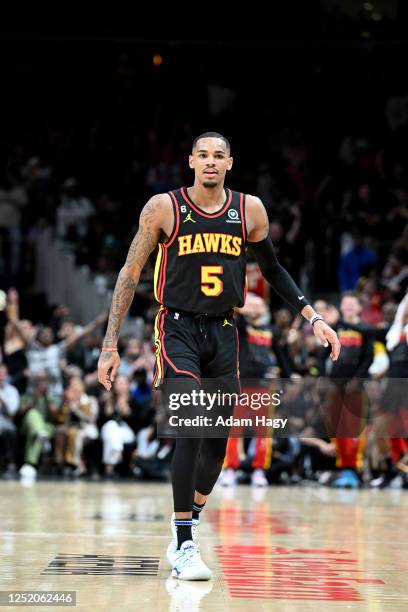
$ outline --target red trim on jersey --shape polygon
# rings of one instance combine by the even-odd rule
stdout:
[[[173,208],[175,211],[175,220],[174,227],[168,241],[161,243],[163,247],[161,264],[159,273],[159,277],[157,291],[158,298],[161,303],[163,302],[163,298],[164,288],[166,280],[167,254],[167,250],[171,245],[174,241],[178,233],[179,227],[179,221],[180,219],[178,203],[176,198],[173,192],[168,192],[173,202]]]
[[[247,293],[248,284],[247,281],[247,276],[245,277],[244,290],[244,297],[243,302],[244,300],[244,305],[245,305]]]
[[[160,354],[160,360],[162,377],[164,380],[164,363],[163,356],[163,352],[161,349]],[[160,319],[164,318],[164,310],[161,315]],[[161,342],[162,343],[162,337],[160,334],[160,338]],[[159,322],[159,333],[160,331],[160,320]],[[162,348],[162,344],[161,345]]]
[[[169,240],[162,244],[167,248],[174,242],[174,241],[177,235],[179,227],[180,214],[179,213],[179,208],[177,200],[173,192],[171,191],[170,190],[169,194],[171,197],[174,205],[175,213],[175,220],[174,227],[172,233],[169,238]]]
[[[192,377],[197,380],[197,381],[201,386],[201,382],[199,378],[193,373],[189,371],[178,369],[168,356],[165,347],[164,340],[165,336],[164,327],[164,316],[168,313],[168,309],[166,307],[163,312],[164,312],[164,315],[160,324],[160,326],[162,333],[162,342],[161,347],[162,345],[163,353],[164,357],[169,364],[177,373],[186,374]]]
[[[162,316],[162,311],[160,311],[158,317],[157,321],[158,335],[158,339],[160,342],[160,350],[158,355],[160,360],[161,372],[163,378],[163,360],[161,344],[162,336],[160,328],[160,320]],[[159,375],[159,370],[157,366],[157,361],[155,364],[155,369],[153,383],[154,387],[156,383]]]
[[[237,342],[237,366],[236,364],[237,370],[237,374],[240,392],[240,395],[242,390],[241,387],[240,377],[239,362],[239,336],[237,327],[235,327]]]
[[[163,316],[164,313],[162,309],[159,313],[159,314],[157,322],[158,334],[158,339],[160,343],[160,348],[158,356],[159,356],[160,362],[160,367],[162,378],[164,378],[164,367],[162,350],[161,345],[162,347],[162,335],[160,329],[160,320]],[[157,366],[157,361],[155,364],[154,378],[153,381],[153,386],[155,387],[159,374],[159,370]]]
[[[240,211],[241,217],[242,231],[244,244],[246,241],[246,235],[245,216],[244,205],[243,207],[244,201],[244,194],[240,192]]]
[[[167,266],[168,254],[167,249],[165,252],[165,261],[163,273],[163,282],[161,290],[161,300],[163,303],[164,289],[166,281]]]
[[[163,299],[164,287],[166,279],[167,254],[167,250],[163,249],[162,259],[162,263],[160,277],[158,291],[158,296],[160,303],[163,303]]]
[[[215,213],[206,213],[195,205],[190,198],[186,189],[183,186],[180,191],[183,198],[190,207],[197,213],[207,218],[215,218],[223,214],[229,207],[231,203],[232,199],[232,191],[226,187],[227,194],[228,192],[227,200],[225,204],[220,211],[218,211]]]
[[[158,371],[157,363],[155,363],[154,376],[152,385],[153,385],[154,388],[156,385],[159,374],[159,369]]]
[[[164,248],[162,248],[161,251],[161,259],[157,285],[157,293],[158,301],[161,302],[161,289],[163,277],[164,265],[165,260],[165,256],[167,252]],[[161,245],[163,247],[163,242]]]

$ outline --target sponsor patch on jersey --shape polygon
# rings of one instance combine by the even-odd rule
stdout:
[[[228,218],[226,221],[226,223],[241,223],[241,220],[240,220],[238,211],[232,208],[228,210]]]

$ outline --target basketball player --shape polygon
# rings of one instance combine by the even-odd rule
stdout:
[[[232,191],[224,186],[225,177],[233,163],[228,140],[218,133],[208,132],[195,139],[188,164],[195,174],[193,186],[153,196],[141,211],[138,231],[130,247],[126,262],[119,274],[113,296],[108,326],[98,365],[99,382],[110,391],[120,363],[117,346],[121,325],[134,296],[141,272],[151,252],[158,247],[154,279],[155,296],[160,305],[155,324],[156,363],[154,384],[157,389],[167,377],[176,377],[190,385],[191,390],[200,388],[201,378],[222,378],[229,391],[239,392],[239,375],[237,365],[238,342],[233,309],[244,305],[245,296],[246,246],[251,248],[264,276],[278,294],[313,324],[315,334],[325,346],[331,345],[331,359],[336,360],[339,354],[340,345],[336,334],[313,309],[288,273],[277,261],[269,234],[269,224],[265,208],[259,198]],[[173,576],[187,580],[209,580],[213,574],[200,557],[197,528],[199,515],[219,475],[224,460],[227,438],[187,438],[177,438],[172,463],[172,482],[174,505],[172,528],[173,539],[168,548],[167,558],[173,570]]]
[[[362,307],[361,300],[358,293],[351,291],[343,293],[340,305],[341,319],[333,325],[337,332],[342,349],[340,357],[333,366],[329,375],[333,383],[327,415],[333,429],[331,434],[335,441],[337,453],[336,465],[341,471],[333,481],[331,485],[341,488],[358,488],[361,484],[361,473],[366,440],[364,433],[367,421],[366,406],[362,381],[368,374],[368,370],[374,358],[373,341],[368,332],[368,327],[360,318]]]

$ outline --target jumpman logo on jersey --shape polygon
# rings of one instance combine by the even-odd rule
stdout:
[[[190,211],[187,215],[185,219],[184,218],[183,223],[188,222],[186,221],[190,221],[194,223],[196,222],[191,216],[192,212]]]
[[[231,323],[226,319],[225,318],[222,326],[224,326],[222,327],[229,325],[233,327],[232,323]]]

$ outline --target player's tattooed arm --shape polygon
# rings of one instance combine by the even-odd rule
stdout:
[[[104,342],[104,347],[116,347],[122,323],[134,297],[141,272],[149,256],[157,245],[162,231],[163,217],[167,207],[167,196],[162,193],[151,198],[144,207],[140,216],[138,230],[130,246],[125,263],[120,272],[114,290],[107,329]],[[102,356],[106,354],[106,360],[111,356],[109,352],[102,352]]]

